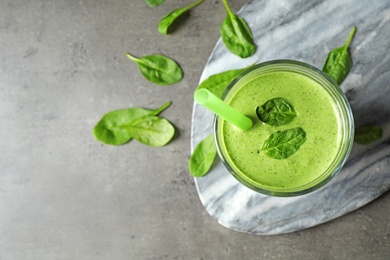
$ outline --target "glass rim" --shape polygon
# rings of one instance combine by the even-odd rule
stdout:
[[[289,71],[303,74],[317,81],[328,93],[337,105],[339,112],[342,117],[341,122],[342,135],[340,143],[340,148],[332,162],[324,172],[315,179],[310,182],[303,185],[286,188],[279,188],[254,185],[249,178],[246,179],[238,173],[229,163],[223,150],[227,153],[226,149],[222,149],[218,132],[219,124],[223,120],[216,116],[214,118],[214,137],[219,157],[229,172],[242,184],[253,190],[263,194],[274,196],[286,197],[302,195],[311,192],[320,188],[330,181],[333,177],[337,175],[347,160],[352,148],[354,133],[354,122],[351,107],[345,95],[336,82],[323,72],[313,66],[303,62],[291,60],[274,60],[255,64],[238,75],[228,86],[222,96],[223,101],[236,84],[237,84],[252,72],[266,68],[264,75],[268,70],[277,71]],[[318,82],[317,78],[322,81]]]

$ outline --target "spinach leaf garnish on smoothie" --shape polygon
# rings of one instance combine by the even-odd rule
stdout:
[[[261,149],[266,155],[272,158],[277,159],[284,159],[289,157],[295,153],[306,140],[306,133],[301,127],[297,127],[282,131],[278,131],[272,134],[264,143]]]
[[[277,97],[269,100],[262,105],[256,108],[256,112],[257,116],[261,121],[270,125],[277,126],[285,125],[291,122],[297,115],[294,108],[290,102],[286,99],[281,97]]]
[[[295,128],[289,129],[282,131],[278,131],[272,134],[264,143],[261,149],[269,157],[276,159],[284,159],[289,157],[295,153],[306,140],[306,132],[300,126]],[[280,126],[289,124],[297,115],[297,114],[292,104],[286,99],[281,97],[277,97],[269,100],[262,105],[256,108],[256,114],[261,121],[272,126]]]
[[[356,31],[356,27],[353,27],[348,39],[344,46],[339,47],[334,49],[329,53],[326,61],[323,67],[322,71],[325,73],[337,82],[337,84],[341,84],[349,73],[352,67],[352,60],[348,52],[349,45]]]

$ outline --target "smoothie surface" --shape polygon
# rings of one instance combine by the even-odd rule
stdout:
[[[312,79],[294,72],[270,72],[252,80],[244,85],[232,96],[228,96],[225,101],[242,113],[253,120],[254,126],[248,131],[243,131],[223,121],[222,127],[224,144],[231,158],[227,158],[229,164],[233,164],[238,175],[253,185],[264,188],[288,189],[301,186],[311,182],[320,176],[330,165],[336,156],[341,140],[339,133],[339,123],[335,105],[328,93],[321,85]],[[301,126],[306,131],[306,140],[296,153],[285,159],[274,159],[265,155],[261,150],[264,141],[274,132]],[[270,126],[260,121],[256,114],[256,108],[271,99],[278,97],[286,98],[294,106],[297,116],[288,125],[278,126]]]

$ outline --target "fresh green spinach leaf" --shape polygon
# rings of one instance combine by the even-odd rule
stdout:
[[[348,52],[349,45],[356,31],[356,27],[353,27],[352,31],[351,31],[348,39],[344,46],[337,48],[333,49],[328,55],[327,59],[323,67],[322,71],[325,73],[337,82],[337,84],[341,84],[349,73],[352,67],[352,60]]]
[[[254,54],[256,50],[256,46],[253,40],[252,32],[247,24],[243,18],[233,13],[230,9],[228,5],[226,0],[223,0],[223,3],[227,12],[227,15],[222,24],[220,29],[220,33],[223,41],[228,50],[229,50],[234,54],[242,58],[248,57]]]
[[[137,64],[143,76],[148,80],[159,85],[168,85],[173,84],[178,82],[182,79],[183,75],[183,71],[177,63],[177,62],[163,55],[158,54],[146,56],[141,58],[137,58],[133,56],[129,53],[126,53],[126,56],[131,60]]]
[[[374,125],[372,126],[366,126],[360,127],[356,129],[355,134],[354,140],[356,143],[363,144],[370,144],[377,141],[381,139],[383,135],[383,130],[380,126]]]
[[[211,167],[213,163],[217,153],[216,148],[214,141],[214,135],[210,134],[197,145],[190,158],[189,165],[189,170],[191,174],[195,177],[201,177],[207,174]]]
[[[96,125],[93,130],[93,135],[97,140],[110,145],[120,145],[126,143],[130,141],[132,137],[131,133],[121,127],[122,126],[138,118],[146,116],[152,115],[156,116],[171,105],[171,100],[159,108],[154,110],[152,110],[141,108],[136,108],[122,109],[113,111],[106,113]]]
[[[298,127],[276,132],[275,132],[265,141],[261,149],[268,156],[275,159],[284,159],[289,157],[295,153],[306,140],[306,133],[301,127]]]
[[[206,79],[198,86],[196,90],[204,88],[208,90],[218,97],[221,98],[224,92],[233,79],[237,77],[240,73],[244,71],[248,68],[252,66],[251,64],[249,67],[241,69],[231,70],[212,75]]]
[[[152,7],[155,7],[165,2],[165,0],[145,0],[148,5]]]
[[[277,126],[285,125],[291,122],[297,115],[294,108],[290,102],[284,98],[279,97],[268,100],[261,106],[257,107],[256,112],[257,116],[261,121],[270,125]]]
[[[205,1],[203,0],[199,0],[185,7],[176,9],[164,16],[160,21],[158,27],[158,31],[162,34],[167,35],[165,34],[169,34],[169,30],[171,26],[178,18],[191,9]]]
[[[142,143],[151,146],[163,146],[167,144],[171,140],[175,133],[175,129],[170,122],[163,118],[156,116],[151,115],[138,118],[132,121],[127,124],[121,126],[121,128],[128,132],[133,138]]]

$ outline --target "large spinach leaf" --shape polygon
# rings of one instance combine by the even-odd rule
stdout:
[[[177,21],[178,21],[179,16],[180,17],[184,14],[191,9],[205,1],[203,0],[199,0],[185,7],[176,9],[164,16],[160,21],[158,25],[158,31],[162,34],[167,35],[165,34],[169,34],[171,26],[172,25]]]
[[[190,158],[189,165],[189,169],[191,174],[195,177],[201,177],[208,173],[213,163],[217,153],[216,148],[214,141],[214,135],[210,134],[197,145]]]
[[[352,31],[351,31],[348,39],[344,46],[337,48],[333,49],[328,55],[327,59],[323,67],[322,71],[325,73],[337,82],[337,84],[341,84],[349,73],[352,67],[352,60],[348,52],[349,45],[356,31],[356,27],[353,27]]]
[[[127,124],[132,121],[139,118],[152,115],[156,116],[171,105],[171,100],[159,108],[154,110],[152,110],[141,108],[136,108],[122,109],[113,111],[106,113],[96,125],[93,130],[93,135],[97,140],[110,145],[120,145],[128,142],[131,140],[132,136],[131,132],[127,131],[128,130],[122,128],[122,126]]]
[[[242,58],[248,57],[254,54],[256,50],[256,46],[253,40],[252,32],[247,24],[243,18],[233,13],[230,9],[228,5],[226,0],[223,0],[223,3],[227,12],[227,15],[222,24],[220,29],[220,33],[223,41],[228,50],[229,50],[236,55]]]
[[[151,115],[152,116],[147,116],[136,119],[125,125],[121,126],[121,128],[127,131],[133,138],[142,143],[151,146],[163,146],[167,144],[172,138],[174,136],[175,130],[171,123],[165,119],[160,117]]]
[[[206,79],[198,86],[196,90],[204,88],[208,90],[218,97],[221,98],[224,92],[228,86],[237,76],[248,68],[252,66],[251,64],[249,67],[240,69],[232,70],[230,70],[216,74],[212,75]]]
[[[363,144],[370,144],[377,141],[381,139],[383,135],[383,131],[382,127],[375,125],[371,126],[363,126],[356,129],[355,134],[354,140],[356,143]]]
[[[183,75],[183,71],[177,63],[177,62],[163,55],[157,54],[146,56],[141,58],[137,58],[130,54],[131,53],[126,53],[126,56],[131,60],[137,64],[143,76],[148,80],[159,85],[168,85],[173,84],[178,82],[182,79]]]

